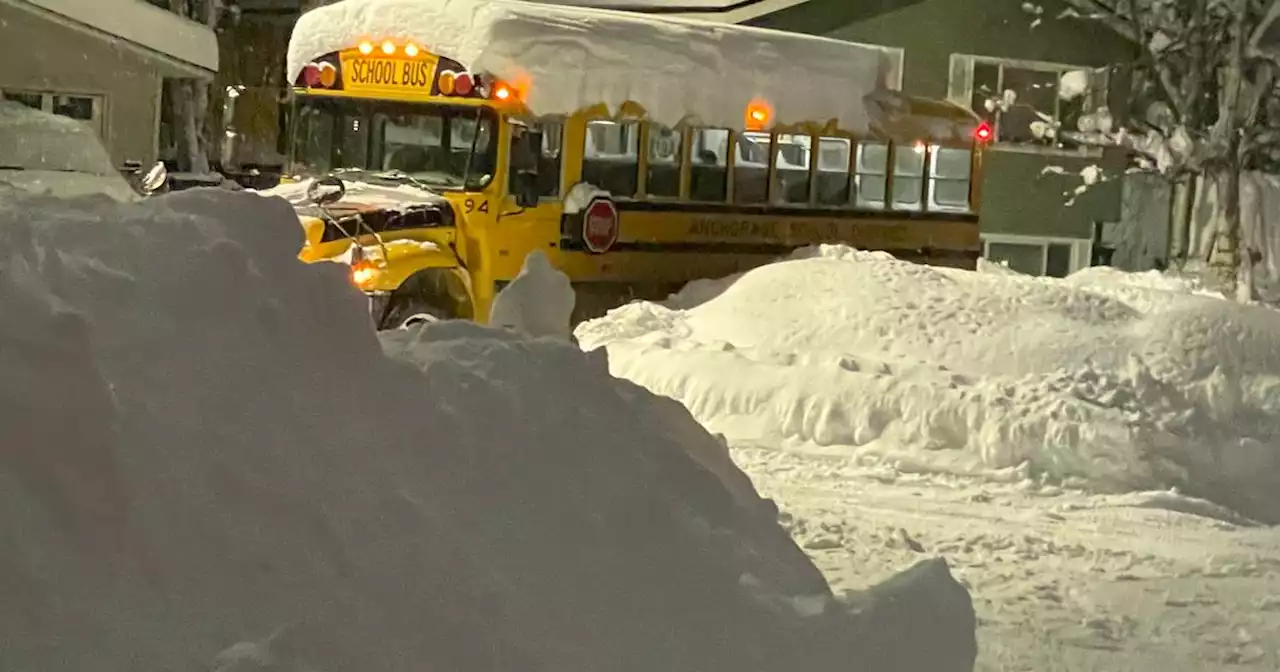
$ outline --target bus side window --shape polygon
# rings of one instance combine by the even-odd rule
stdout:
[[[755,204],[767,202],[768,174],[768,165],[771,148],[771,137],[769,133],[759,132],[734,133],[734,202],[740,204]]]
[[[856,205],[860,207],[884,208],[886,195],[888,150],[887,145],[879,143],[857,143],[855,174]]]
[[[941,211],[966,212],[970,211],[969,194],[971,163],[971,152],[967,149],[963,149],[933,146],[931,155],[929,195],[928,209]]]
[[[927,148],[922,142],[912,145],[896,145],[894,153],[894,170],[892,183],[893,199],[892,208],[899,210],[923,210],[922,194]]]
[[[615,197],[628,198],[636,195],[638,187],[639,159],[638,151],[639,137],[639,122],[618,122],[606,120],[593,120],[587,122],[584,142],[581,180],[610,193]]]
[[[698,202],[725,202],[727,198],[727,156],[730,132],[724,129],[695,129],[692,134],[690,178],[690,200]]]
[[[796,205],[809,203],[811,136],[786,134],[777,136],[778,148],[776,163],[776,178],[778,182],[775,186],[776,202]]]
[[[541,121],[533,126],[543,132],[542,147],[538,157],[538,171],[536,183],[538,188],[538,195],[542,198],[558,198],[560,194],[561,173],[564,124],[559,121]],[[515,162],[509,160],[509,168],[508,185],[516,184]],[[516,136],[513,131],[513,143]]]
[[[677,198],[680,193],[680,185],[681,163],[683,158],[682,133],[666,127],[651,125],[649,132],[648,163],[646,184],[648,195],[660,197]]]
[[[852,145],[850,139],[835,137],[820,137],[819,142],[819,153],[817,171],[817,204],[825,206],[841,206],[850,202],[850,164]]]
[[[562,156],[564,132],[565,127],[562,121],[546,121],[539,124],[543,134],[542,150],[539,157],[539,169],[538,182],[540,195],[545,197],[559,198],[561,191]]]

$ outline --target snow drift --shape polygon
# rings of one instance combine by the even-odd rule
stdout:
[[[776,523],[776,512],[732,465],[724,448],[676,404],[606,375],[604,365],[571,345],[458,322],[437,323],[377,339],[340,266],[297,264],[298,230],[284,200],[200,188],[129,205],[98,198],[0,200],[0,474],[0,668],[53,671],[218,670],[736,670],[827,669],[970,670],[974,661],[973,612],[967,594],[939,562],[923,563],[893,582],[870,590],[870,609],[854,613],[832,599],[822,578]]]
[[[1130,275],[1102,267],[1061,280],[1021,276],[1002,269],[974,272],[905,263],[886,255],[825,246],[726,280],[695,282],[664,305],[636,302],[579,327],[577,335],[584,348],[607,347],[613,372],[683,402],[703,424],[739,443],[794,446],[890,465],[902,471],[938,471],[1019,479],[1031,476],[1108,491],[1175,487],[1269,522],[1280,523],[1280,313],[1262,307],[1238,305],[1158,274]]]
[[[521,102],[536,116],[570,115],[601,103],[616,114],[628,100],[643,105],[649,119],[670,127],[691,119],[712,128],[740,128],[745,110],[755,98],[764,98],[773,106],[776,124],[836,121],[845,131],[864,131],[905,115],[905,99],[891,89],[896,70],[887,47],[737,25],[602,9],[502,0],[346,0],[309,11],[299,18],[290,39],[286,75],[293,82],[309,62],[328,53],[349,49],[368,39],[407,42],[460,63],[469,70],[503,79],[521,92]],[[916,120],[937,140],[969,140],[980,119],[967,113],[954,119],[928,117]],[[653,76],[638,76],[637,64],[643,64]]]

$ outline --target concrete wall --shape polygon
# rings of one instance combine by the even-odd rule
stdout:
[[[103,141],[118,165],[127,160],[137,160],[147,164],[156,160],[156,135],[161,76],[159,71],[135,51],[4,4],[0,4],[0,63],[7,64],[0,69],[0,89],[17,89],[103,96]]]
[[[904,90],[913,94],[946,99],[952,53],[1097,67],[1127,60],[1134,47],[1093,23],[1053,19],[1062,8],[1052,0],[1036,3],[1044,6],[1044,20],[1033,30],[1032,19],[1017,0],[874,0],[863,3],[846,0],[812,0],[804,5],[755,21],[755,25],[904,48]],[[1087,238],[1092,235],[1092,222],[1119,220],[1120,196],[1119,181],[1092,190],[1070,207],[1064,207],[1068,192],[1081,183],[1073,176],[1040,175],[1045,166],[1058,166],[1073,174],[1092,163],[1114,170],[1123,168],[1118,156],[1087,158],[996,148],[989,156],[983,194],[982,225],[986,232]],[[873,4],[877,13],[868,12],[867,5]]]

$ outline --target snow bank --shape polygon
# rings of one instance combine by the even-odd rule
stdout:
[[[347,0],[308,12],[297,22],[289,45],[287,75],[293,82],[305,64],[324,54],[350,48],[366,38],[404,40],[516,85],[523,92],[525,104],[534,115],[565,115],[603,102],[616,112],[628,99],[643,105],[651,119],[672,127],[690,115],[711,127],[740,128],[749,103],[759,95],[771,103],[778,123],[837,120],[841,128],[860,132],[870,125],[864,97],[887,84],[892,65],[883,47],[742,26],[606,10],[498,0]],[[952,131],[966,140],[977,121]]]
[[[709,670],[846,669],[853,660],[886,660],[881,669],[919,669],[902,663],[928,654],[950,663],[926,669],[971,670],[974,616],[967,595],[942,566],[923,566],[909,591],[890,584],[884,609],[853,616],[831,600],[825,584],[717,442],[678,405],[606,375],[602,365],[571,345],[453,321],[377,338],[367,323],[363,302],[337,265],[297,263],[298,232],[285,201],[199,188],[124,206],[97,199],[0,201],[0,465],[0,633],[0,669],[129,671],[196,668],[306,670]],[[925,620],[951,647],[890,646],[882,629]]]
[[[0,99],[0,186],[9,185],[30,193],[47,193],[60,196],[80,196],[90,194],[104,194],[117,200],[135,200],[139,197],[118,172],[94,130],[88,125],[73,119],[36,110],[15,102]]]
[[[1154,273],[1134,275],[1094,268],[1064,280],[930,267],[897,261],[887,255],[825,246],[724,281],[695,283],[665,304],[634,303],[577,328],[583,348],[607,347],[613,372],[682,402],[710,429],[744,444],[791,445],[893,466],[899,470],[979,474],[1002,479],[1040,476],[1110,491],[1175,487],[1271,522],[1280,522],[1280,312],[1225,301],[1186,282]]]

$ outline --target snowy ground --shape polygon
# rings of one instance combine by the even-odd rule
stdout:
[[[765,495],[777,499],[793,533],[838,590],[855,590],[930,555],[943,555],[972,590],[979,617],[979,670],[1105,670],[1280,669],[1280,530],[1251,520],[1280,521],[1280,312],[1229,303],[1179,279],[1094,268],[1064,281],[1024,277],[990,266],[977,273],[912,265],[835,246],[811,251],[736,278],[694,284],[665,304],[634,303],[577,329],[584,348],[607,347],[612,371],[683,402],[706,427],[727,437],[737,461]]]
[[[1149,496],[1100,496],[1021,483],[1003,484],[963,477],[899,474],[886,469],[860,468],[843,459],[769,449],[735,448],[734,457],[764,495],[774,497],[784,512],[784,522],[838,592],[862,588],[930,555],[942,555],[971,591],[979,618],[979,670],[1040,672],[1209,670],[1213,669],[1280,670],[1280,529],[1261,527],[1241,527],[1211,518],[1168,511],[1156,492]]]

